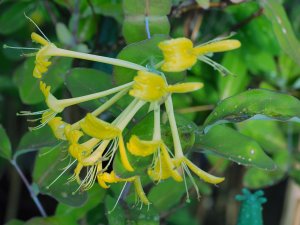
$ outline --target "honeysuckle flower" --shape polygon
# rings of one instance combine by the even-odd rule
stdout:
[[[199,60],[203,61],[218,70],[222,73],[228,73],[229,71],[225,68],[213,61],[205,55],[212,53],[218,52],[222,52],[232,50],[240,47],[240,41],[231,39],[227,40],[219,40],[213,41],[194,47],[192,41],[186,38],[177,38],[175,39],[167,40],[160,42],[158,46],[162,51],[164,56],[164,60],[161,69],[167,72],[178,72],[183,71],[191,67]]]
[[[106,189],[110,187],[107,183],[111,184],[115,183],[124,182],[129,182],[134,184],[135,192],[142,203],[146,205],[150,205],[150,202],[147,197],[144,191],[142,186],[140,177],[139,176],[135,176],[128,178],[122,178],[118,177],[114,171],[109,172],[111,173],[104,172],[106,173],[100,173],[97,177],[98,182],[101,187]],[[121,196],[122,192],[122,190],[120,194]]]
[[[42,46],[36,54],[36,58],[35,67],[33,72],[33,76],[37,78],[41,78],[44,73],[48,71],[48,67],[51,65],[50,58],[54,56],[68,57],[100,62],[109,64],[128,68],[138,70],[147,70],[146,68],[137,64],[133,63],[123,60],[106,57],[100,56],[68,50],[56,47],[56,45],[52,43],[48,40],[46,36],[43,37],[34,32],[31,35],[32,41],[42,45]]]
[[[60,140],[66,140],[65,133],[65,127],[69,124],[62,120],[62,117],[58,117],[51,118],[51,116],[51,112],[47,111],[42,116],[42,124],[46,123],[49,123],[48,124],[52,131],[55,137]],[[52,119],[49,120],[49,119],[49,117]],[[48,119],[49,121],[48,122],[47,121]]]
[[[203,87],[203,83],[197,82],[182,83],[173,85],[168,85],[163,77],[155,73],[142,71],[138,71],[137,76],[134,77],[134,82],[132,88],[129,92],[130,95],[144,101],[152,102],[155,101],[160,101],[163,97],[169,93],[183,93],[195,91]]]

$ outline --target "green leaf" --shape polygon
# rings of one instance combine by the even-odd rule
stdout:
[[[40,80],[33,77],[32,72],[34,68],[34,64],[35,58],[30,58],[23,63],[16,71],[14,75],[14,81],[18,87],[20,96],[23,103],[28,104],[36,104],[44,101],[44,97],[41,92],[39,87],[40,83]],[[51,86],[51,91],[52,93],[57,89],[63,84],[64,76],[71,65],[71,59],[67,58],[58,58],[51,60],[53,64],[49,67],[49,71],[43,75],[43,80],[46,84]]]
[[[278,1],[261,0],[260,3],[264,9],[265,14],[272,24],[274,32],[280,45],[284,52],[290,56],[299,66],[300,64],[300,46],[299,42],[296,37],[290,23],[286,13],[282,5],[278,3]]]
[[[284,178],[284,177],[289,166],[290,161],[290,157],[288,152],[286,151],[282,151],[277,153],[276,153],[274,157],[274,160],[278,166],[278,169],[277,169],[273,171],[266,171],[256,168],[250,168],[248,169],[243,177],[243,183],[246,187],[255,189],[264,188],[275,184]]]
[[[245,121],[237,124],[238,130],[243,134],[252,138],[258,142],[268,153],[275,153],[279,151],[285,151],[287,148],[287,144],[283,133],[281,129],[276,121],[257,121],[253,120],[251,121]]]
[[[36,157],[34,168],[33,177],[34,182],[39,186],[41,193],[49,195],[53,197],[60,202],[71,206],[78,207],[82,205],[86,202],[87,198],[87,193],[85,192],[76,191],[80,185],[76,181],[68,182],[68,178],[70,178],[76,165],[76,163],[67,170],[65,169],[75,160],[73,159],[69,160],[68,156],[68,152],[66,152],[66,147],[65,143],[51,147],[44,147]],[[58,176],[59,178],[54,184],[48,187]]]
[[[113,211],[114,206],[117,201],[117,199],[110,197],[112,196],[107,196],[105,200],[105,201],[106,210],[108,211],[107,216],[108,221],[110,225],[123,225],[127,224],[146,225],[158,225],[159,223],[159,216],[157,212],[153,207],[147,208],[148,207],[138,208],[139,207],[130,208],[124,201],[122,205],[120,201],[116,206],[114,210]]]
[[[149,5],[149,15],[165,15],[169,14],[172,4],[171,0],[163,0],[165,1],[157,0],[148,0]],[[134,0],[124,0],[123,3],[123,10],[125,14],[136,15],[145,15],[146,1]]]
[[[204,124],[206,133],[212,126],[219,124],[226,123],[235,123],[250,119],[251,120],[277,120],[286,122],[287,121],[300,122],[300,101],[296,98],[292,96],[285,94],[267,90],[253,89],[236,95],[226,99],[220,102],[211,114],[209,115]]]
[[[20,1],[21,2],[16,2],[13,4],[1,14],[0,19],[0,25],[1,29],[0,30],[0,34],[7,35],[11,34],[23,27],[26,23],[30,22],[25,18],[24,13],[28,13],[32,8],[33,10],[34,5],[35,4],[31,3]]]
[[[24,225],[25,222],[20,220],[14,219],[12,220],[8,221],[10,222],[5,223],[5,225]]]
[[[94,93],[106,90],[112,87],[112,80],[110,75],[104,72],[98,70],[85,68],[76,68],[71,70],[68,74],[66,78],[66,85],[68,89],[71,93],[73,97],[76,97]],[[98,100],[95,100],[80,104],[81,106],[90,110],[98,107],[107,100],[107,96]]]
[[[163,56],[161,51],[158,47],[159,42],[167,39],[167,37],[163,35],[155,35],[150,39],[136,43],[131,44],[127,46],[119,53],[117,58],[125,60],[141,65],[146,66],[146,65],[151,66],[155,65],[163,60]],[[132,81],[137,72],[136,70],[129,69],[121,67],[114,67],[114,79],[117,84],[123,84]],[[165,73],[169,83],[174,83],[179,81],[184,78],[184,73]]]
[[[233,76],[219,76],[219,80],[218,84],[220,92],[220,98],[223,99],[233,95],[241,92],[245,90],[250,81],[249,77],[247,73],[247,68],[244,61],[242,60],[236,60],[237,58],[241,58],[242,56],[241,51],[234,51],[232,52],[226,53],[226,54],[222,62],[222,65],[227,68],[227,69],[233,73]]]
[[[94,208],[100,203],[102,202],[105,196],[106,192],[107,191],[99,186],[96,183],[92,189],[88,191],[88,198],[86,203],[80,207],[74,207],[61,203],[57,206],[55,214],[57,216],[71,216],[77,220],[78,220],[86,216],[87,213]]]
[[[232,161],[248,166],[254,166],[258,168],[269,170],[275,169],[276,166],[270,157],[266,155],[262,149],[257,142],[252,139],[241,134],[235,130],[226,126],[219,125],[211,128],[208,133],[200,135],[196,137],[197,142],[196,142],[195,146],[204,150],[214,153]]]
[[[65,24],[58,22],[55,27],[57,36],[60,42],[64,44],[65,45],[69,46],[73,46],[74,39],[72,34]]]
[[[26,225],[59,225],[63,224],[74,225],[78,225],[78,224],[75,219],[69,216],[58,217],[56,216],[51,216],[53,217],[39,218],[33,218],[23,224]]]
[[[0,125],[0,157],[2,157],[8,160],[10,160],[12,155],[12,149],[10,141],[7,135],[5,130],[1,124]]]

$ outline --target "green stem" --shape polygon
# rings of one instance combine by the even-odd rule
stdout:
[[[155,102],[154,105],[154,127],[153,136],[153,140],[161,140],[161,135],[160,118],[160,107],[159,103]]]
[[[54,48],[48,50],[47,55],[52,56],[59,56],[75,58],[93,61],[109,64],[113,65],[127,68],[137,70],[148,71],[146,67],[127,61],[124,60],[107,57],[94,55],[92,54],[82,53],[74,51],[62,49],[60,48]]]
[[[69,106],[92,100],[107,96],[108,95],[113,94],[131,86],[134,83],[132,82],[125,84],[108,90],[92,94],[86,95],[84,96],[67,99],[57,100],[59,105],[63,108],[65,108]]]
[[[168,117],[172,135],[174,147],[175,154],[175,158],[179,158],[184,157],[183,150],[182,152],[182,147],[180,141],[180,139],[177,127],[174,112],[173,105],[171,96],[170,94],[167,98],[166,103],[165,101],[166,110]]]

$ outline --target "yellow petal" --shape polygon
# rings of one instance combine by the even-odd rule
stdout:
[[[204,54],[218,52],[222,52],[232,50],[240,47],[241,45],[240,41],[236,40],[224,40],[220,41],[214,42],[211,43],[202,45],[194,48],[194,53],[198,55],[202,55]]]
[[[126,151],[123,138],[121,134],[119,137],[119,147],[121,159],[121,161],[124,167],[127,171],[133,172],[134,170],[130,163],[126,153]]]
[[[198,176],[204,181],[213,184],[217,184],[223,181],[224,181],[225,178],[223,177],[217,177],[210,174],[204,171],[199,168],[189,160],[188,159],[184,157],[183,160],[183,161],[189,168],[190,169]]]
[[[169,85],[167,91],[173,93],[183,93],[192,92],[200,89],[204,86],[203,83],[197,82],[191,82],[187,83],[184,83],[172,85]]]
[[[153,180],[157,181],[165,179],[172,177],[175,180],[179,182],[183,181],[181,176],[177,170],[176,166],[173,161],[170,157],[164,145],[161,146],[162,151],[160,155],[160,159],[159,157],[156,158],[156,162],[155,163],[154,168],[148,169],[148,174]]]
[[[48,122],[48,124],[50,127],[53,133],[56,138],[62,140],[66,140],[65,133],[65,126],[68,125],[68,124],[63,121],[61,117],[54,117],[53,119]]]
[[[143,189],[140,178],[141,177],[137,176],[134,181],[135,190],[137,194],[141,201],[142,202],[147,205],[151,204],[150,203],[150,202],[147,197]]]
[[[51,87],[46,85],[47,84],[41,81],[40,82],[40,89],[42,92],[45,98],[46,99],[47,99],[50,93]]]
[[[147,141],[139,139],[136,135],[132,135],[130,139],[128,143],[127,142],[127,147],[130,153],[137,156],[140,156],[144,157],[152,154],[157,151],[161,142],[159,141]]]
[[[129,92],[130,95],[139,99],[146,101],[153,101],[160,100],[166,93],[166,83],[162,77],[156,74],[150,72],[142,71],[138,71],[138,75],[134,78],[134,83],[132,88]]]
[[[93,137],[103,140],[109,140],[117,137],[121,133],[120,129],[96,117],[89,113],[87,115],[80,124],[81,127],[84,132],[90,136]]]
[[[44,46],[49,44],[49,42],[39,35],[37,33],[33,32],[32,34],[31,32],[31,37],[32,41],[34,41]]]
[[[197,60],[197,56],[194,53],[193,48],[193,44],[189,39],[185,38],[176,38],[178,39],[173,39],[164,41],[159,43],[158,47],[162,50],[164,57],[164,62],[161,68],[165,71],[170,72],[178,72],[183,71],[191,67],[195,64]]]

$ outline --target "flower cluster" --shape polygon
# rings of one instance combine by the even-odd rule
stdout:
[[[101,187],[107,189],[113,184],[121,182],[132,183],[139,200],[144,204],[149,205],[150,203],[144,191],[140,176],[149,176],[153,182],[158,183],[165,179],[173,179],[178,182],[184,182],[187,174],[195,185],[192,172],[202,180],[212,184],[217,184],[223,181],[224,177],[217,177],[202,170],[184,155],[173,109],[172,95],[186,93],[199,90],[203,87],[202,83],[196,82],[180,83],[169,85],[163,73],[170,71],[174,72],[186,70],[194,65],[198,59],[203,61],[217,68],[222,68],[207,56],[212,53],[230,50],[240,47],[240,42],[236,40],[220,40],[194,47],[191,41],[186,38],[180,38],[163,41],[158,45],[164,56],[164,61],[158,64],[162,66],[149,71],[146,67],[122,60],[82,53],[59,48],[46,39],[33,32],[31,36],[33,41],[42,45],[36,56],[35,67],[33,71],[33,76],[39,79],[46,73],[51,64],[50,58],[56,56],[77,58],[101,62],[133,69],[137,71],[133,81],[104,91],[74,98],[64,99],[57,99],[51,92],[51,87],[40,80],[40,89],[44,96],[48,109],[33,113],[22,113],[26,115],[36,115],[41,114],[41,124],[31,129],[37,129],[48,124],[56,138],[68,143],[68,153],[76,165],[73,176],[69,180],[76,180],[79,185],[78,190],[87,190],[97,181]],[[149,107],[148,113],[154,116],[152,139],[145,140],[135,134],[129,137],[127,143],[124,137],[125,129],[141,108],[147,106]],[[95,110],[86,114],[84,118],[72,124],[63,121],[62,117],[57,117],[66,107],[101,98],[111,96],[108,100]],[[132,98],[131,103],[111,122],[104,121],[99,117],[119,100],[129,94]],[[164,108],[168,119],[173,141],[173,147],[167,146],[161,134],[161,112]],[[136,167],[132,163],[132,159],[140,157],[148,157],[152,158],[143,175],[136,173]],[[112,168],[112,164],[118,155],[120,159],[121,167],[133,175],[124,177]]]

